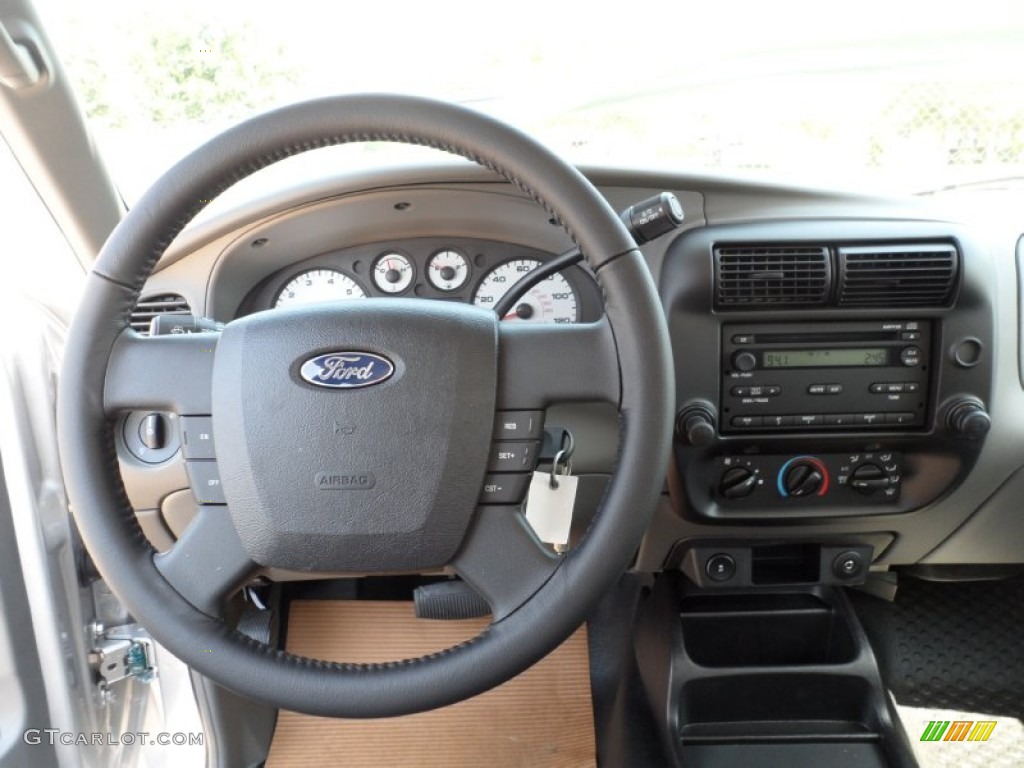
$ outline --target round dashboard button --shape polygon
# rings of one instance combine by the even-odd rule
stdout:
[[[724,553],[720,553],[710,556],[706,562],[705,571],[709,579],[716,582],[724,582],[729,580],[736,574],[736,562],[732,556]]]
[[[900,361],[904,366],[911,367],[918,365],[921,361],[921,351],[918,347],[910,346],[903,349],[900,355]]]

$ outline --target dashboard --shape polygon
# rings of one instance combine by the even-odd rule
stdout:
[[[1017,251],[1022,229],[1010,219],[976,216],[926,200],[893,199],[724,178],[593,169],[586,171],[616,211],[665,189],[679,197],[686,217],[679,231],[642,247],[666,313],[676,367],[677,430],[664,496],[636,560],[639,570],[681,569],[704,586],[746,586],[772,576],[779,560],[797,563],[783,578],[806,572],[810,581],[844,580],[828,568],[832,555],[854,551],[864,560],[856,575],[897,565],[923,568],[1024,562],[1024,525],[1016,501],[1024,490],[1024,390],[1021,377]],[[565,232],[533,201],[485,171],[460,165],[384,171],[306,184],[246,203],[185,231],[168,250],[144,291],[139,311],[161,303],[221,321],[306,301],[402,298],[493,305],[517,278],[573,246]],[[196,509],[184,463],[172,444],[157,456],[144,445],[145,414],[125,414],[118,448],[127,490],[150,538],[178,536]],[[549,408],[546,424],[570,430],[578,443],[572,470],[581,477],[576,514],[584,521],[597,507],[617,450],[617,414],[610,406],[569,405]],[[592,323],[602,317],[602,293],[589,269],[577,265],[538,284],[504,320],[510,322]],[[733,561],[728,579],[713,579],[712,559],[725,554]]]

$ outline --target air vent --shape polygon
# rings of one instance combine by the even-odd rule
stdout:
[[[186,300],[178,294],[159,294],[140,299],[130,317],[130,326],[138,332],[144,335],[148,335],[151,321],[153,317],[163,314],[189,314],[191,310]]]
[[[831,262],[827,248],[819,246],[745,246],[720,246],[714,249],[716,306],[723,309],[751,307],[757,308],[824,305],[830,286]]]
[[[958,267],[958,253],[951,244],[920,244],[916,245],[880,246],[840,248],[838,254],[839,287],[838,300],[839,306],[869,306],[892,307],[946,306],[952,301],[955,290]]]

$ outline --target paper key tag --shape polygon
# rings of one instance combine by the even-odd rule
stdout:
[[[551,488],[551,472],[534,472],[528,494],[525,514],[528,521],[541,541],[562,547],[568,543],[577,486],[578,478],[570,475],[557,475],[558,488]]]

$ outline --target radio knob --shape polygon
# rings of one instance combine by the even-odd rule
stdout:
[[[785,496],[796,497],[810,496],[819,493],[822,489],[825,482],[825,476],[822,468],[817,462],[808,460],[798,460],[793,462],[785,469],[782,480],[782,486]]]
[[[729,469],[722,475],[719,485],[720,494],[724,497],[732,499],[745,497],[754,490],[757,480],[756,474],[749,467],[737,466]]]
[[[983,405],[979,402],[974,400],[964,400],[954,404],[947,413],[946,421],[949,428],[958,436],[969,439],[978,439],[986,435],[991,426],[991,420]]]
[[[677,432],[679,436],[685,438],[692,446],[701,447],[709,445],[714,441],[716,435],[714,417],[710,409],[702,405],[695,405],[682,410],[677,419]]]
[[[744,350],[734,353],[732,360],[734,368],[742,372],[747,372],[753,370],[757,364],[757,358],[752,352]]]

